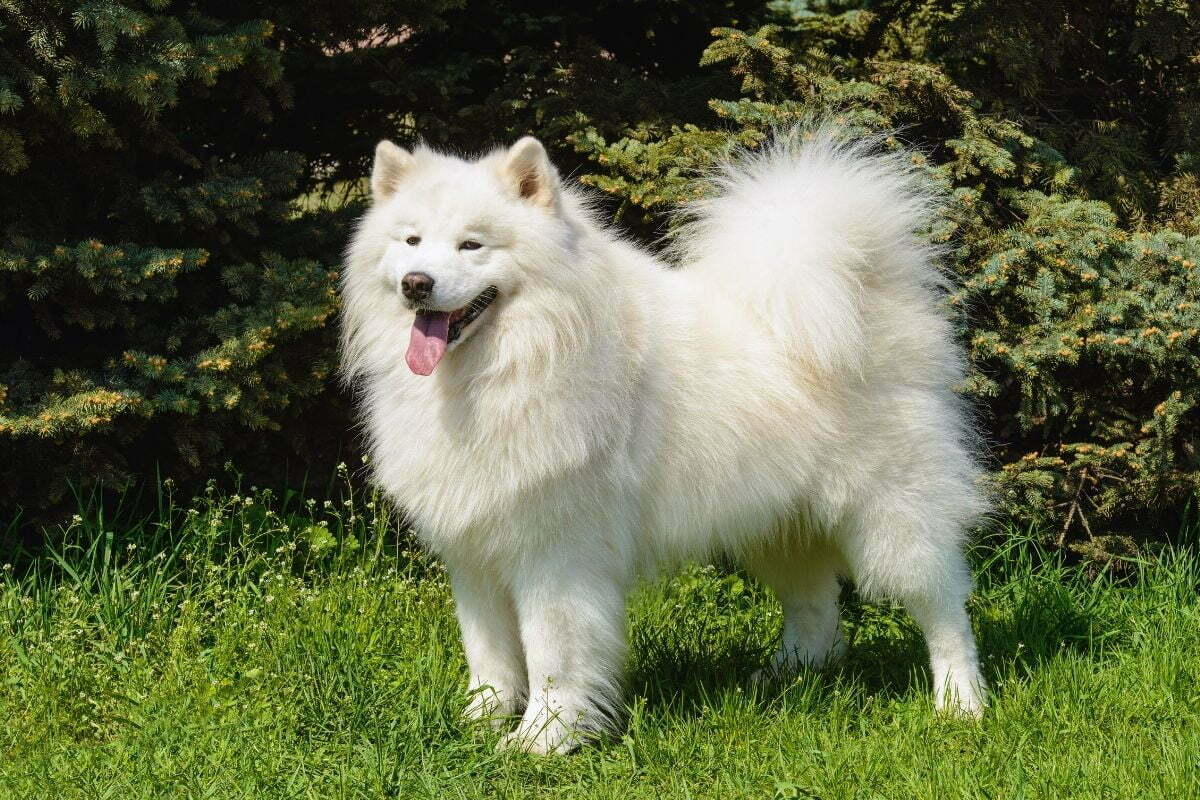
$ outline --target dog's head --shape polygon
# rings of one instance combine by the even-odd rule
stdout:
[[[386,140],[377,145],[371,180],[372,210],[364,220],[354,244],[358,263],[351,267],[368,271],[375,290],[386,295],[397,310],[412,314],[412,324],[405,362],[415,374],[429,375],[452,347],[461,347],[469,337],[480,333],[528,278],[529,266],[545,260],[545,249],[560,244],[564,234],[559,179],[540,142],[527,136],[509,148],[472,162],[422,148],[410,152]]]

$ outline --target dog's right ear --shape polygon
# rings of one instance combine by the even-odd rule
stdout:
[[[374,202],[379,202],[388,198],[395,193],[403,176],[413,164],[413,154],[387,140],[382,140],[377,144],[371,178],[372,198]]]
[[[504,170],[516,191],[521,198],[534,204],[552,209],[556,207],[558,200],[558,179],[556,171],[550,162],[544,147],[537,139],[531,136],[525,136],[508,149],[504,163]]]

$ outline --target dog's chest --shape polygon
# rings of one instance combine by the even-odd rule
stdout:
[[[409,391],[376,392],[367,412],[374,471],[383,488],[413,517],[424,534],[433,537],[458,537],[473,531],[501,526],[534,498],[543,499],[584,464],[611,453],[622,433],[620,424],[584,411],[577,399],[565,394],[497,389],[465,395],[439,393],[434,387],[418,386]]]

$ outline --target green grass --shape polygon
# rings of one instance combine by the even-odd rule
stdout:
[[[845,620],[851,654],[841,667],[756,691],[747,679],[771,649],[780,614],[771,597],[736,574],[698,566],[636,594],[630,612],[629,720],[626,730],[571,757],[549,759],[493,750],[498,735],[459,723],[466,675],[444,573],[391,528],[382,510],[352,497],[322,506],[257,491],[236,495],[213,492],[182,508],[164,496],[148,519],[106,519],[101,508],[85,507],[72,525],[53,534],[51,551],[0,576],[0,798],[455,798],[460,797],[707,798],[1200,797],[1200,575],[1193,535],[1116,577],[1064,565],[1016,533],[978,553],[979,585],[972,610],[996,698],[981,723],[935,717],[931,710],[921,638],[903,612],[847,598]]]

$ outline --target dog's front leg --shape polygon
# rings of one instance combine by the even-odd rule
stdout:
[[[620,675],[625,659],[625,595],[628,584],[627,576],[609,552],[576,552],[569,549],[530,560],[513,589],[528,672],[529,693],[526,711],[518,726],[501,744],[537,753],[566,753],[576,748],[587,735],[612,723],[620,697]]]
[[[527,691],[525,665],[516,614],[511,595],[496,576],[491,575],[479,565],[450,561],[447,565],[451,580],[456,611],[469,670],[468,703],[464,713],[467,718],[488,720],[494,728],[502,725],[505,718],[517,714]]]

